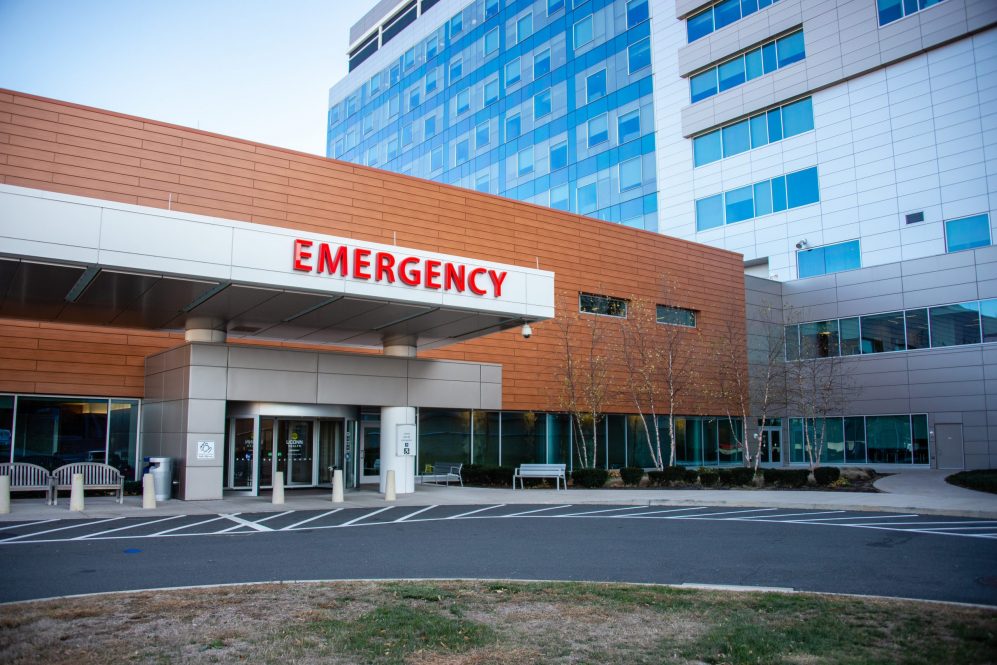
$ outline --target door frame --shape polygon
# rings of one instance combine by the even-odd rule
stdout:
[[[940,423],[936,422],[933,427],[928,429],[934,433],[933,440],[934,448],[935,468],[946,470],[966,469],[965,454],[965,448],[964,429],[962,423]],[[938,447],[940,438],[939,433],[939,428],[946,428],[949,427],[958,428],[960,443],[960,449],[959,453],[961,458],[959,466],[942,466],[942,456],[939,451]]]
[[[358,467],[357,480],[357,484],[372,484],[380,482],[380,467],[378,463],[378,474],[374,475],[368,475],[364,474],[364,463],[366,455],[364,444],[367,429],[378,429],[380,438],[380,421],[366,421],[360,423],[359,429],[357,463]],[[380,457],[380,445],[378,449]]]

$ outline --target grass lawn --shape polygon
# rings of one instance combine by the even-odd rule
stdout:
[[[743,593],[584,583],[417,582],[380,583],[348,582],[282,585],[278,584],[135,593],[0,606],[0,661],[6,665],[21,663],[276,663],[473,664],[498,663],[699,664],[703,663],[812,664],[980,664],[997,662],[997,611],[939,604],[843,598],[799,594]]]
[[[952,484],[970,489],[992,493],[997,493],[997,470],[991,469],[985,470],[976,470],[960,472],[946,477],[946,481]]]

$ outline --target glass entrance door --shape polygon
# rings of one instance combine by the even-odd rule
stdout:
[[[278,420],[277,453],[275,471],[284,471],[284,482],[286,486],[299,485],[315,485],[314,472],[314,443],[313,438],[314,420]]]
[[[782,433],[781,428],[765,428],[762,432],[762,437],[760,450],[761,462],[766,463],[781,463],[781,437]]]
[[[228,485],[234,489],[253,489],[253,478],[255,447],[255,422],[253,418],[234,418],[231,424],[231,435],[228,464],[229,472]]]
[[[225,488],[256,492],[260,489],[273,487],[274,472],[283,472],[285,486],[311,486],[332,484],[332,469],[344,469],[346,452],[345,439],[346,422],[341,419],[286,418],[262,416],[258,418],[234,417],[229,419],[225,465]]]
[[[364,423],[361,428],[361,474],[360,483],[377,483],[380,479],[380,424]]]

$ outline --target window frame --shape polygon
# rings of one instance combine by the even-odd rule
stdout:
[[[579,292],[578,303],[578,313],[596,316],[603,316],[616,319],[626,319],[628,316],[628,309],[629,301],[624,298],[586,292]],[[605,301],[605,312],[593,311],[583,308],[583,298],[595,299],[601,301]],[[622,313],[610,313],[614,309],[618,311],[622,310]]]

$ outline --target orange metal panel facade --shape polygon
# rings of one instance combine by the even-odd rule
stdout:
[[[0,183],[316,232],[555,271],[558,315],[576,306],[579,291],[629,298],[636,297],[698,311],[698,328],[689,332],[688,352],[697,357],[702,376],[698,389],[685,395],[683,414],[719,414],[723,409],[712,396],[709,350],[722,343],[744,343],[744,289],[742,261],[739,254],[555,210],[366,167],[6,90],[0,90]],[[144,356],[180,343],[182,334],[0,320],[0,391],[142,397]],[[563,344],[554,321],[535,325],[533,338],[525,340],[516,332],[508,332],[430,352],[429,356],[502,363],[505,409],[555,409]],[[613,398],[605,410],[631,412],[626,399]],[[610,342],[616,321],[608,320]]]

